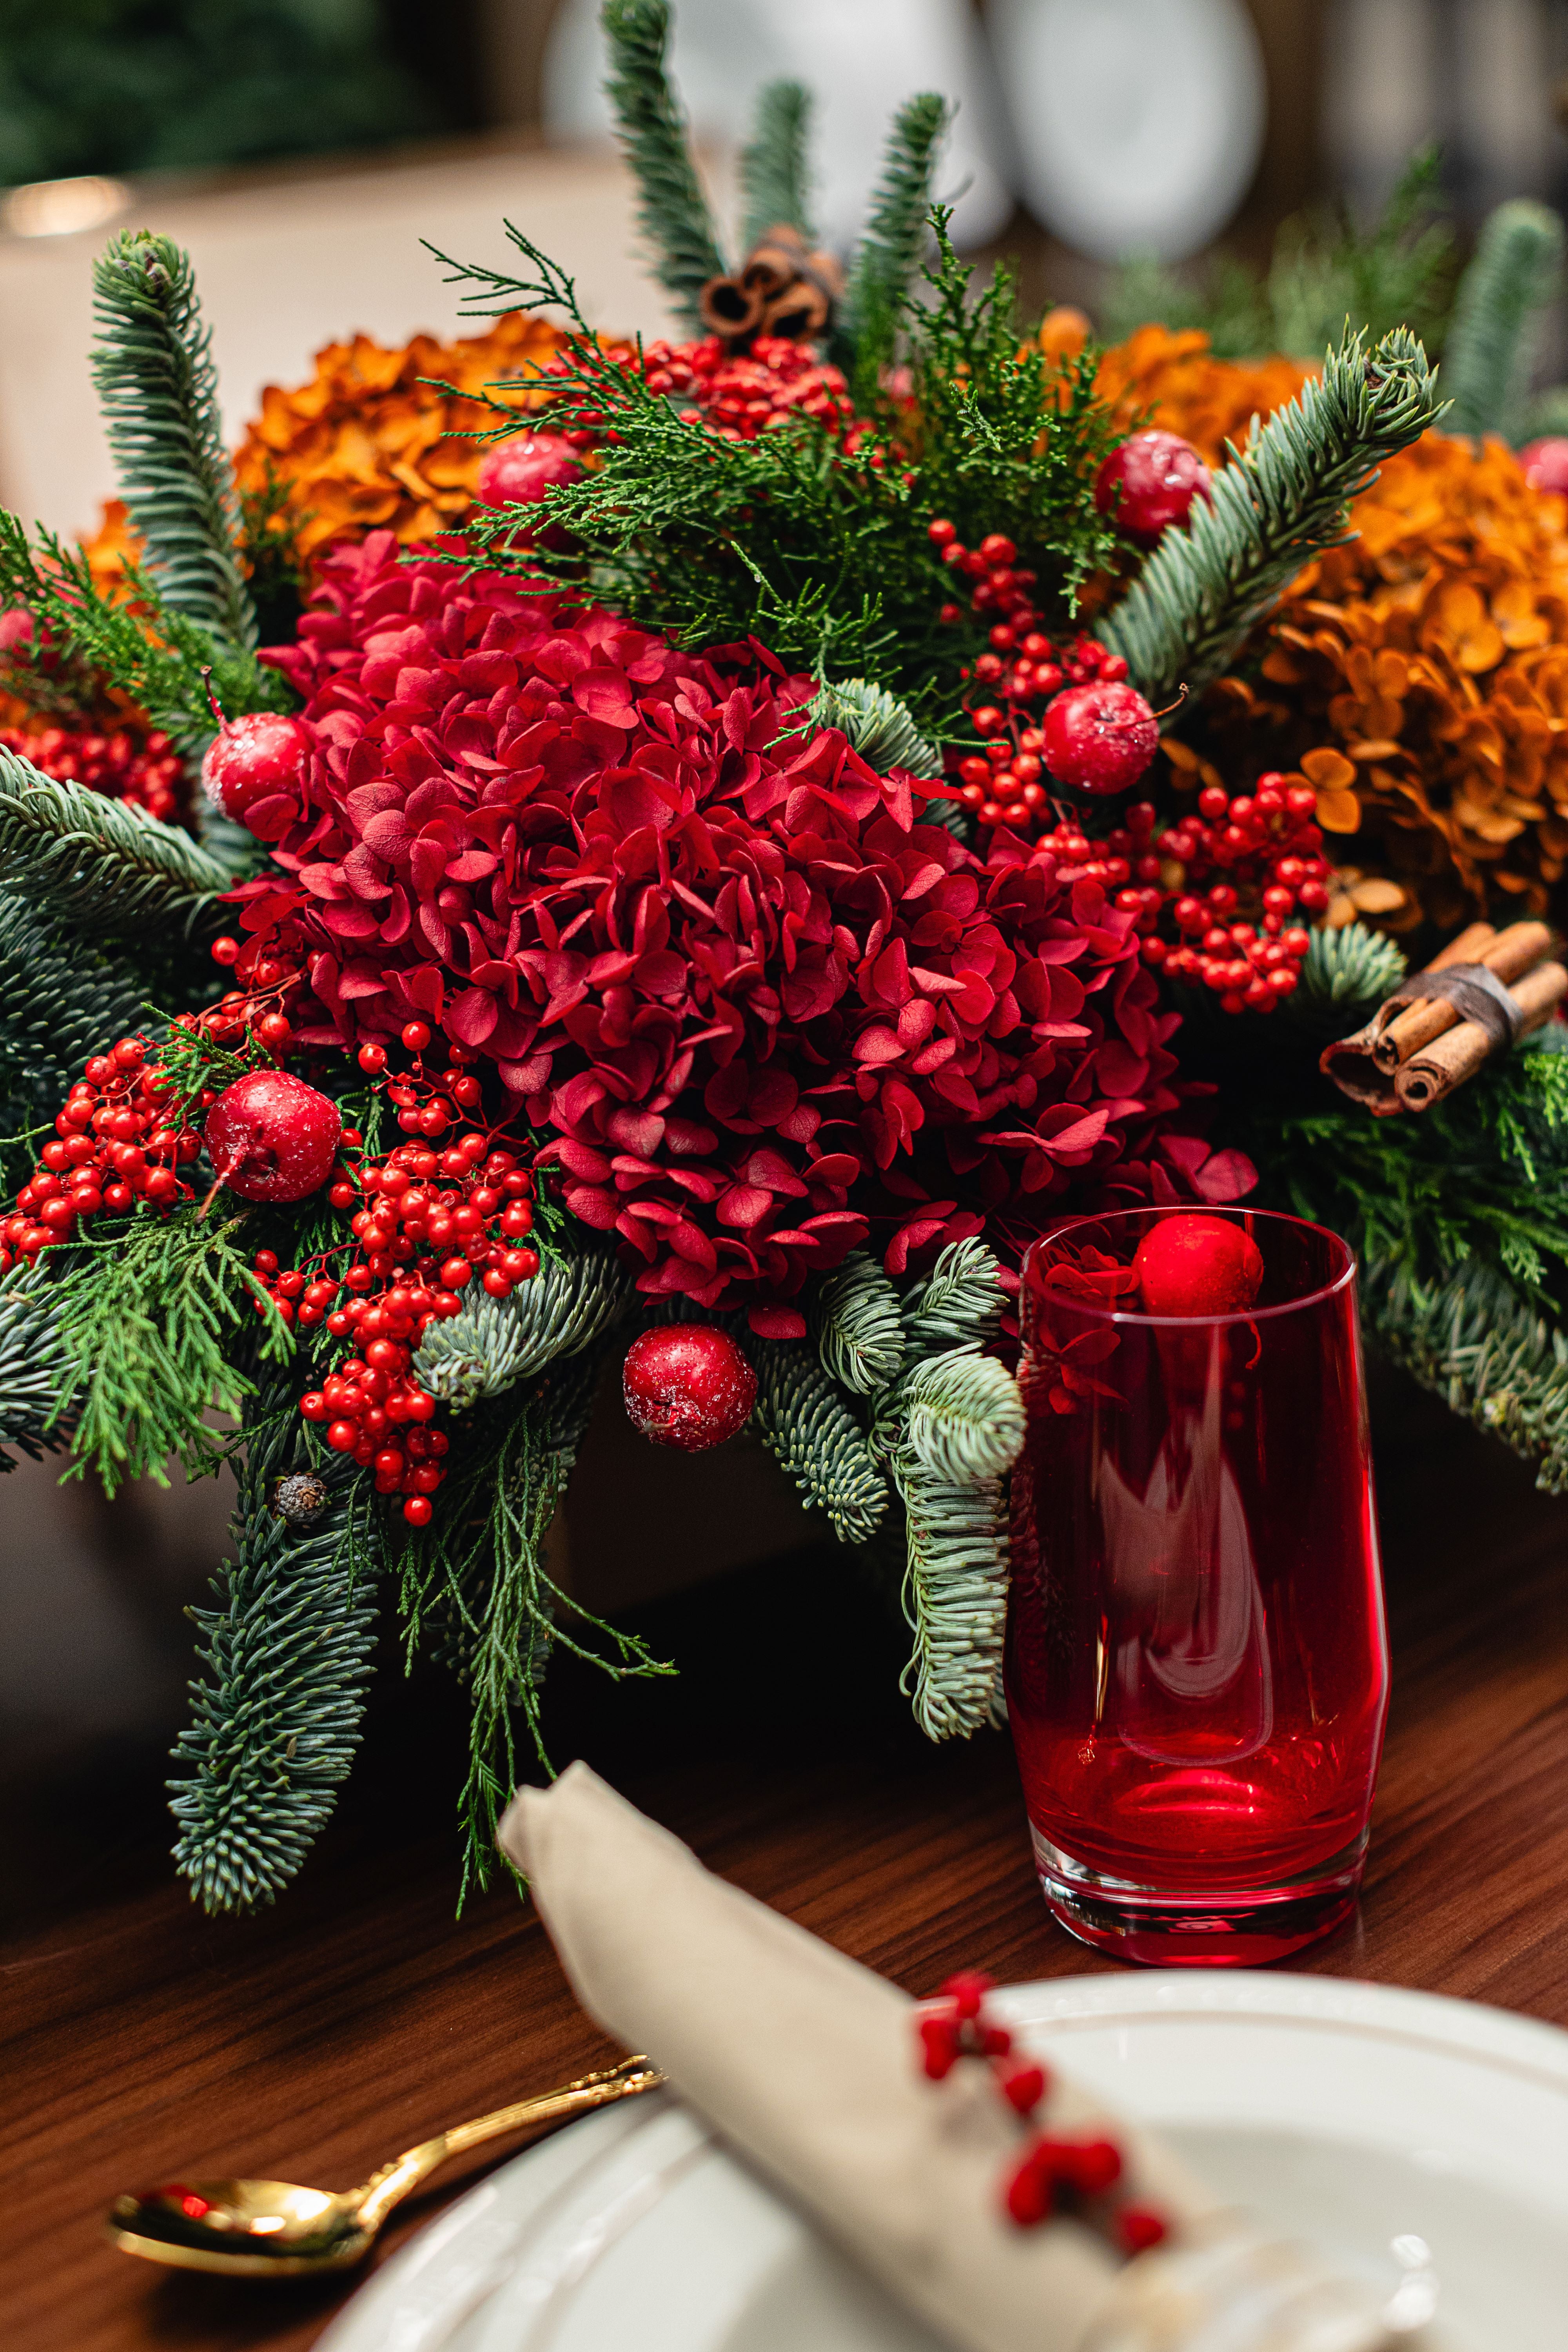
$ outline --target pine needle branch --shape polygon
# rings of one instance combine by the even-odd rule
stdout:
[[[668,0],[605,0],[602,19],[614,68],[606,88],[617,119],[622,146],[639,189],[639,226],[654,257],[656,275],[675,301],[684,324],[695,334],[703,331],[699,303],[703,286],[724,268],[688,142],[685,126],[666,73],[669,25]]]
[[[75,784],[56,782],[13,752],[0,751],[0,877],[36,910],[109,938],[190,938],[205,926],[215,898],[230,885],[229,870],[179,828],[164,824],[138,808]]]
[[[1349,1034],[1399,985],[1407,969],[1407,959],[1393,940],[1357,921],[1333,929],[1319,929],[1312,933],[1300,972],[1300,984],[1281,1008],[1289,1021],[1323,1041]]]
[[[133,229],[113,238],[93,268],[97,336],[92,372],[123,498],[164,602],[241,651],[255,648],[256,618],[237,560],[239,513],[222,429],[210,329],[203,324],[189,257],[167,238]]]
[[[869,218],[853,259],[844,306],[842,336],[851,354],[858,392],[874,389],[881,364],[892,355],[902,306],[922,262],[931,235],[930,216],[936,157],[950,120],[948,106],[939,95],[925,93],[910,99],[897,114],[889,132]]]
[[[0,1190],[12,1191],[27,1179],[37,1152],[25,1139],[35,1133],[42,1142],[71,1084],[89,1057],[137,1024],[144,1001],[145,978],[127,960],[111,958],[80,939],[63,937],[40,919],[23,897],[0,890]]]
[[[904,1613],[915,1636],[915,1647],[901,1681],[921,1729],[933,1740],[965,1736],[1000,1718],[998,1694],[1010,1558],[1005,1491],[999,1479],[952,1484],[933,1476],[912,1448],[901,1448],[894,1457],[894,1474],[907,1513],[907,1566],[903,1594]]]
[[[1228,666],[1248,632],[1305,562],[1326,548],[1342,542],[1350,501],[1373,477],[1380,461],[1413,442],[1443,414],[1433,371],[1418,341],[1401,329],[1384,336],[1369,354],[1362,333],[1347,333],[1338,352],[1327,353],[1322,376],[1252,432],[1247,444],[1213,478],[1212,501],[1195,501],[1187,529],[1168,530],[1127,595],[1099,626],[1100,639],[1124,657],[1137,688],[1156,706],[1168,703],[1184,685],[1194,696]]]
[[[740,174],[744,205],[742,245],[748,254],[775,226],[792,226],[809,240],[816,235],[809,220],[807,144],[813,103],[809,90],[800,82],[784,79],[767,83],[757,95],[752,138],[740,155]]]
[[[296,1874],[330,1814],[356,1748],[374,1636],[374,1548],[358,1472],[333,1457],[318,1471],[330,1496],[323,1517],[304,1533],[290,1528],[271,1508],[273,1483],[285,1471],[308,1466],[307,1440],[289,1393],[263,1399],[249,1426],[249,1443],[234,1522],[235,1557],[214,1581],[217,1607],[191,1612],[205,1639],[202,1679],[192,1683],[192,1721],[174,1748],[170,1807],[181,1829],[174,1851],[177,1868],[205,1911],[251,1911],[271,1901]]]
[[[1483,225],[1474,255],[1459,282],[1442,364],[1444,387],[1451,398],[1450,430],[1467,434],[1510,433],[1521,415],[1532,352],[1532,328],[1561,281],[1565,241],[1563,223],[1556,213],[1542,204],[1521,199],[1498,205]]]
[[[900,1392],[908,1445],[931,1477],[947,1485],[970,1485],[1004,1476],[1015,1464],[1025,1438],[1025,1407],[1016,1383],[1003,1364],[967,1347],[927,1358],[906,1377]]]

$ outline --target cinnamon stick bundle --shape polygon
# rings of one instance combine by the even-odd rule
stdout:
[[[832,253],[809,250],[799,230],[787,223],[770,227],[737,271],[716,277],[706,283],[700,299],[700,314],[706,330],[736,347],[760,333],[796,341],[816,341],[828,331],[844,287],[843,268]]]
[[[1525,920],[1498,931],[1488,923],[1474,923],[1384,1002],[1363,1029],[1324,1049],[1320,1066],[1346,1096],[1382,1117],[1426,1110],[1470,1078],[1491,1058],[1544,1023],[1568,992],[1568,968],[1554,959],[1555,940],[1546,924]]]

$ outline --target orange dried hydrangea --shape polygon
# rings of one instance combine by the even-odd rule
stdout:
[[[271,482],[286,488],[283,513],[299,552],[305,557],[331,541],[388,528],[405,544],[430,539],[460,517],[470,504],[482,446],[455,436],[483,430],[492,420],[473,395],[490,386],[522,411],[539,406],[549,396],[537,386],[537,368],[561,346],[562,335],[545,321],[515,312],[502,318],[486,333],[445,344],[425,334],[395,350],[362,335],[319,352],[311,381],[289,392],[269,384],[236,457],[236,477],[241,493],[266,494]],[[441,383],[455,385],[459,397],[437,388]],[[502,387],[505,379],[518,379],[515,391]]]
[[[1095,386],[1121,425],[1135,421],[1182,435],[1211,463],[1223,462],[1226,441],[1243,442],[1254,414],[1265,418],[1293,398],[1315,370],[1280,355],[1242,363],[1215,359],[1202,331],[1175,331],[1158,324],[1147,324],[1121,344],[1107,347],[1099,359]],[[1082,349],[1090,331],[1083,313],[1065,307],[1047,313],[1039,329],[1040,346],[1053,358],[1065,360]]]
[[[1217,689],[1220,701],[1312,744],[1321,765],[1320,818],[1360,869],[1374,868],[1404,883],[1432,919],[1451,925],[1483,908],[1545,913],[1568,866],[1568,508],[1530,488],[1510,449],[1432,433],[1389,462],[1352,510],[1357,538],[1308,565],[1260,633],[1261,675],[1256,688],[1233,678]]]

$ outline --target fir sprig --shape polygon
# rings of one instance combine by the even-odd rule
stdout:
[[[95,265],[93,277],[97,335],[92,368],[108,438],[119,470],[121,491],[166,607],[185,614],[236,649],[249,651],[257,643],[256,619],[237,559],[238,510],[222,426],[209,326],[204,325],[189,257],[169,239],[143,229],[114,236]]]
[[[64,649],[86,672],[117,688],[169,734],[187,757],[198,756],[214,731],[206,672],[225,715],[289,708],[293,698],[280,676],[163,601],[153,576],[142,565],[127,567],[124,595],[110,597],[100,592],[85,552],[44,531],[34,547],[17,516],[0,509],[0,603],[26,606],[47,643]]]
[[[787,225],[809,239],[814,236],[809,215],[807,146],[813,103],[809,90],[800,82],[785,79],[766,83],[757,96],[751,138],[741,152],[740,171],[744,209],[742,243],[749,253],[772,228]]]
[[[47,1284],[36,1268],[22,1265],[12,1268],[0,1281],[0,1473],[14,1468],[13,1457],[2,1449],[11,1444],[36,1459],[68,1441],[70,1423],[61,1402],[70,1362],[54,1316]]]
[[[639,191],[639,226],[654,261],[656,274],[672,298],[684,322],[694,334],[702,331],[699,300],[704,284],[725,268],[687,142],[684,123],[666,71],[670,13],[666,0],[606,0],[601,16],[613,68],[605,87],[616,116],[623,149]]]
[[[1459,282],[1443,365],[1444,386],[1451,397],[1450,428],[1458,432],[1510,434],[1520,420],[1540,316],[1561,284],[1565,244],[1563,220],[1549,207],[1522,198],[1499,205],[1483,226],[1475,254]]]
[[[470,1693],[469,1770],[459,1807],[465,1843],[459,1907],[470,1884],[487,1887],[496,1867],[495,1824],[519,1777],[516,1719],[521,1716],[539,1761],[549,1769],[542,1738],[541,1696],[548,1658],[557,1643],[616,1679],[672,1673],[637,1640],[578,1607],[560,1587],[544,1565],[543,1545],[585,1429],[604,1357],[593,1348],[553,1369],[525,1395],[479,1406],[457,1423],[447,1461],[450,1489],[483,1501],[468,1514],[447,1507],[424,1529],[399,1530],[402,1604],[407,1652],[431,1637]]]
[[[930,241],[933,173],[937,155],[951,116],[942,97],[926,92],[906,101],[890,128],[870,215],[854,256],[845,301],[840,337],[858,395],[864,400],[875,393],[880,370],[893,353],[908,295]]]
[[[1213,477],[1211,500],[1194,502],[1186,529],[1168,530],[1123,601],[1099,625],[1098,635],[1127,662],[1137,687],[1156,705],[1166,704],[1184,686],[1193,695],[1228,667],[1249,630],[1310,557],[1343,540],[1350,500],[1372,479],[1381,460],[1414,441],[1443,414],[1434,373],[1418,341],[1402,329],[1385,335],[1370,352],[1359,331],[1327,355],[1321,377],[1252,432],[1244,449]]]
[[[334,1456],[316,1470],[329,1491],[324,1515],[307,1530],[292,1528],[271,1507],[277,1476],[307,1465],[305,1430],[286,1383],[274,1383],[258,1398],[246,1424],[247,1452],[233,1528],[236,1553],[214,1581],[216,1607],[191,1612],[202,1635],[201,1677],[192,1684],[192,1721],[174,1748],[170,1806],[180,1826],[174,1862],[205,1910],[249,1911],[271,1901],[294,1875],[330,1814],[357,1745],[374,1634],[374,1534],[362,1496],[363,1475]]]
[[[42,919],[26,898],[0,890],[0,1189],[10,1192],[25,1181],[71,1083],[80,1075],[86,1060],[139,1023],[146,979],[133,960],[65,933]]]
[[[188,940],[219,925],[211,913],[214,898],[231,883],[228,870],[180,828],[163,824],[136,806],[46,776],[16,754],[0,750],[0,869],[9,888],[24,897],[38,914],[109,939]]]

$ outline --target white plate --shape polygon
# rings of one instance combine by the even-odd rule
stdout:
[[[1562,2352],[1568,2340],[1568,2033],[1495,2010],[1383,1987],[1300,1976],[1183,1970],[1059,1979],[998,1995],[1016,2031],[1109,2103],[1158,2128],[1220,2189],[1284,2231],[1312,2238],[1344,2268],[1378,2283],[1415,2317],[1434,2294],[1447,2352]],[[597,2116],[516,2158],[453,2206],[378,2273],[321,2339],[319,2352],[937,2352],[941,2348],[674,2101],[661,2094]]]

